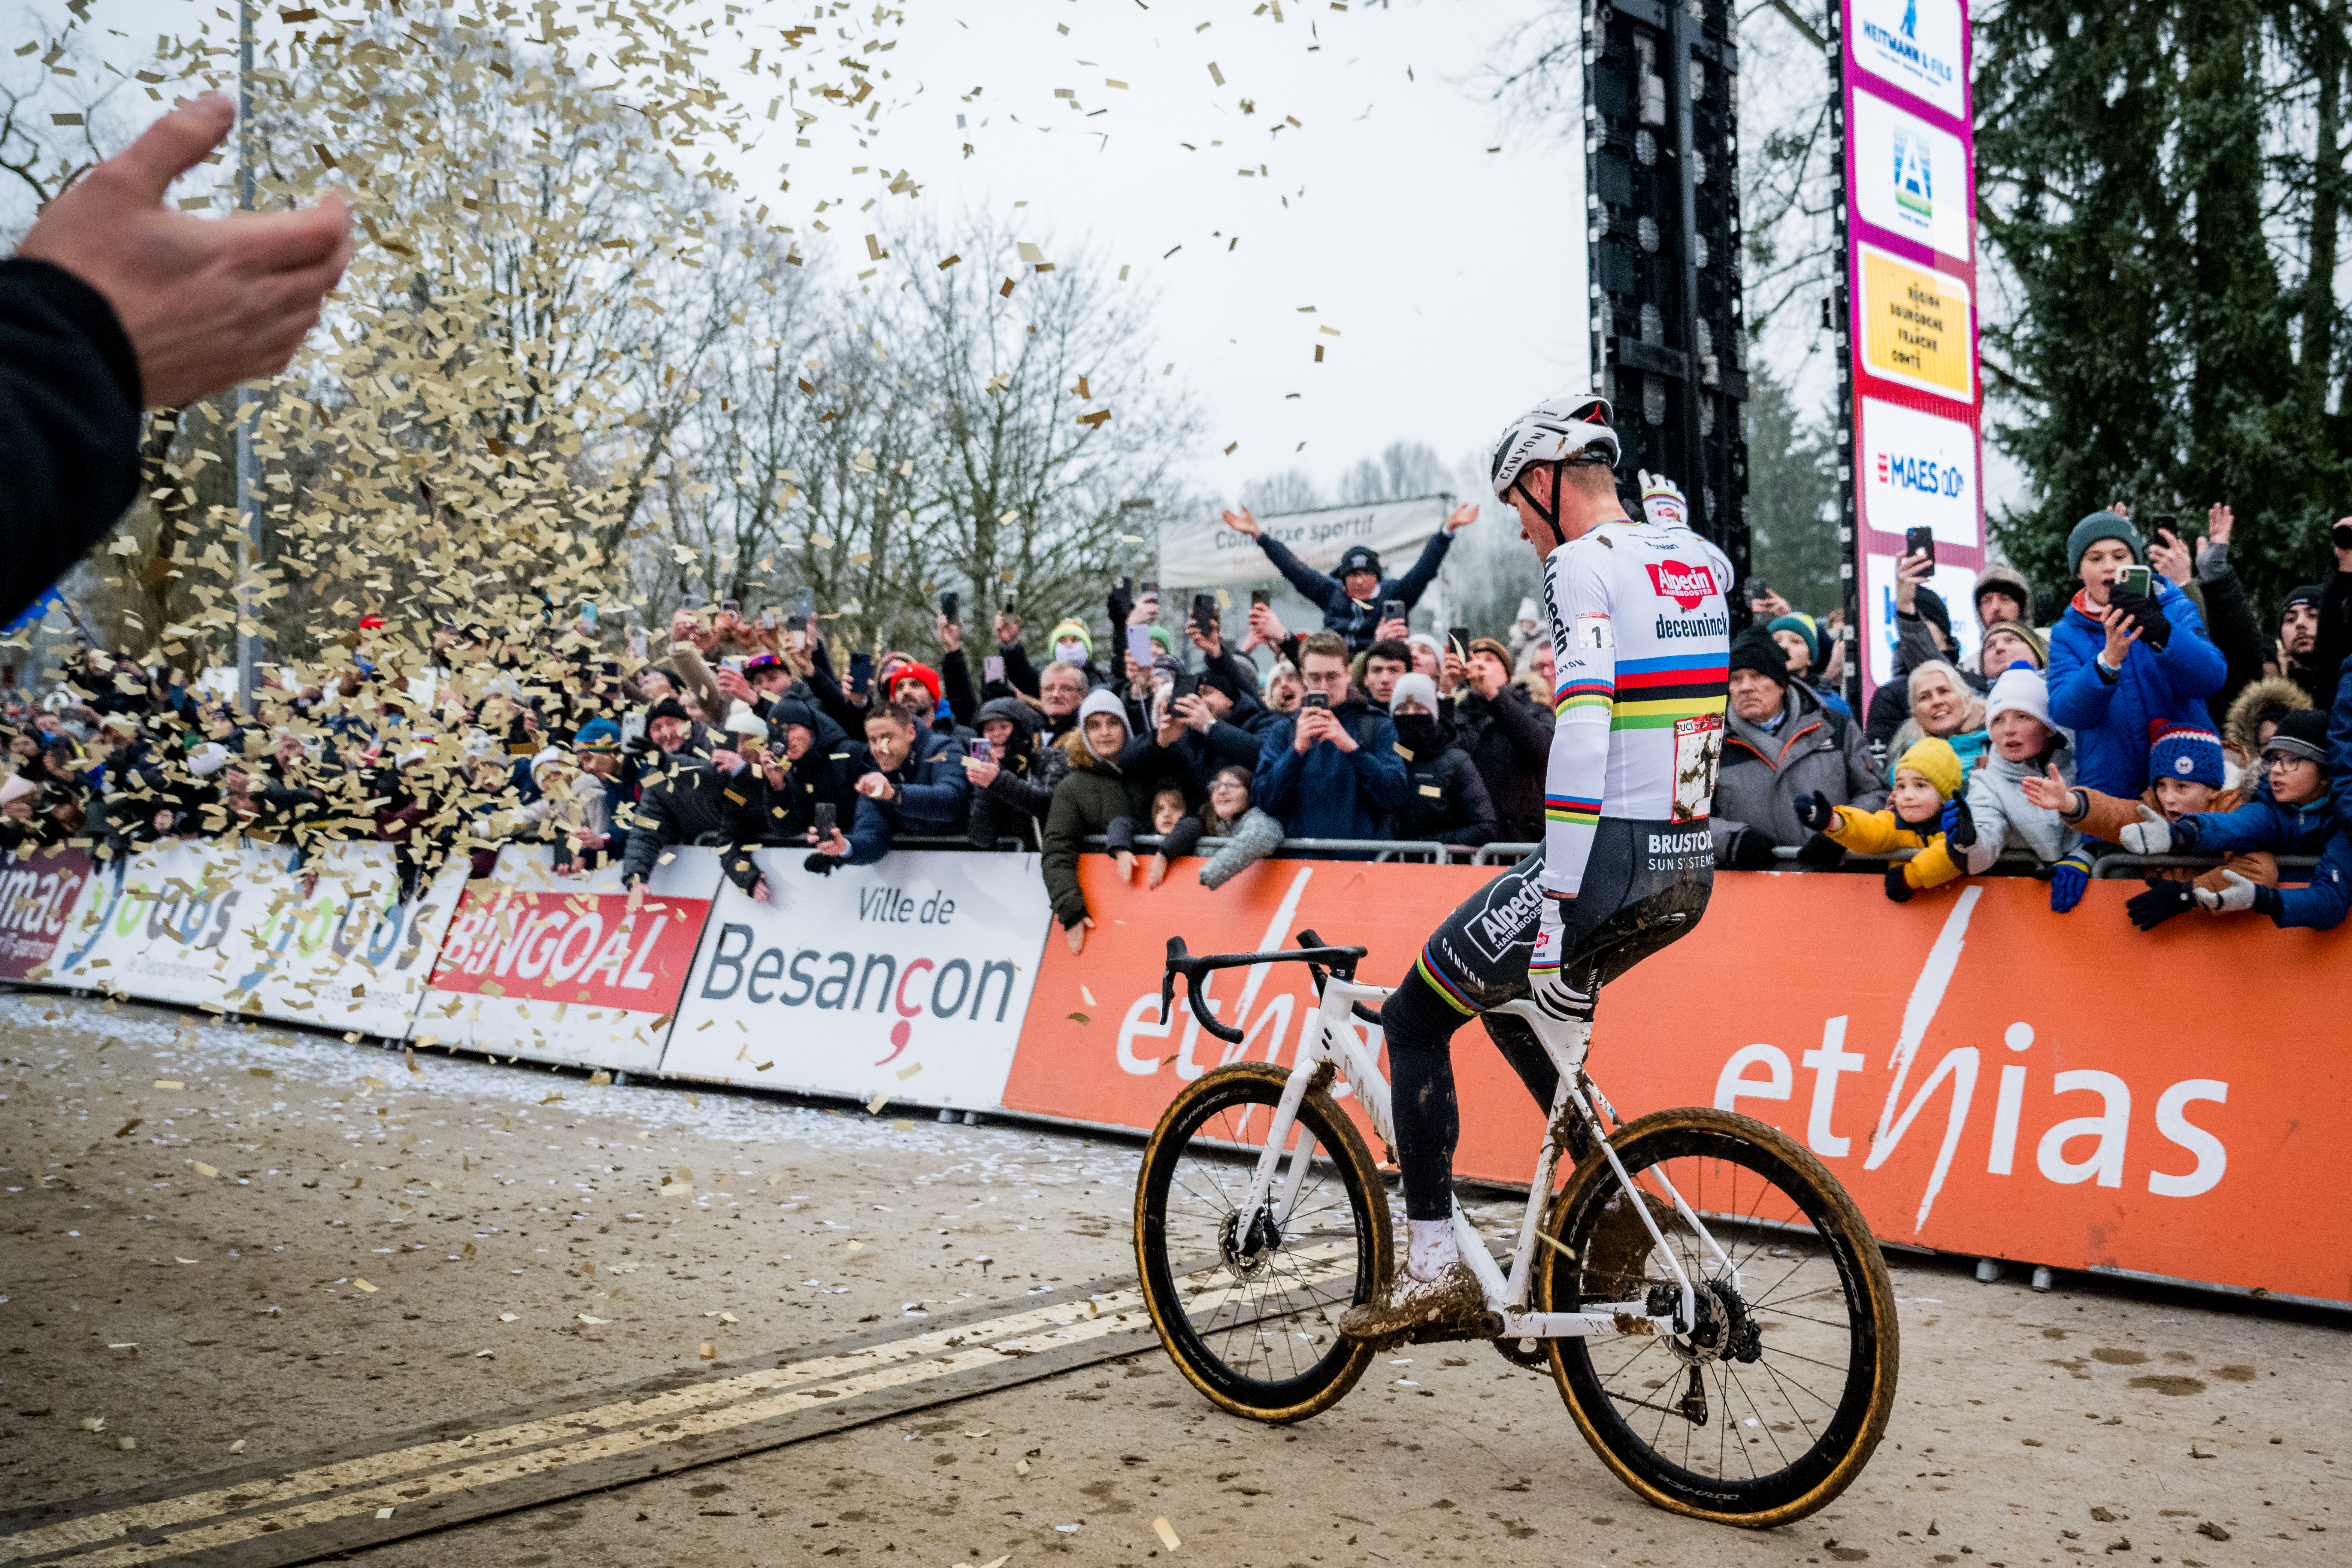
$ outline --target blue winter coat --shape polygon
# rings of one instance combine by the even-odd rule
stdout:
[[[945,735],[919,731],[908,761],[888,776],[900,786],[900,798],[887,803],[861,795],[856,799],[855,816],[845,835],[853,847],[845,862],[852,866],[876,863],[888,853],[895,835],[941,836],[963,833],[969,814],[970,784],[961,765],[962,746]]]
[[[1442,529],[1426,542],[1417,561],[1402,577],[1383,579],[1370,601],[1351,600],[1339,576],[1314,571],[1270,534],[1261,533],[1256,540],[1270,562],[1300,594],[1323,610],[1323,627],[1345,637],[1352,653],[1363,653],[1373,642],[1382,601],[1399,600],[1410,610],[1433,581],[1450,546],[1452,534]]]
[[[2104,679],[2095,666],[2106,640],[2104,626],[2071,604],[2051,632],[2047,679],[2050,712],[2057,723],[2075,733],[2079,785],[2120,796],[2137,796],[2147,785],[2151,722],[2176,722],[2210,730],[2212,719],[2202,700],[2219,690],[2226,676],[2226,658],[2210,639],[2193,603],[2172,583],[2156,578],[2156,598],[2172,629],[2161,653],[2142,643],[2133,645],[2116,680]]]
[[[1334,710],[1358,743],[1355,752],[1344,752],[1329,742],[1317,743],[1302,755],[1293,749],[1296,719],[1286,714],[1266,729],[1257,758],[1253,803],[1282,822],[1286,837],[1387,838],[1386,817],[1399,810],[1405,799],[1407,777],[1393,721],[1360,701],[1351,701]]]
[[[2280,854],[2320,856],[2307,886],[2277,888],[2280,908],[2273,918],[2276,926],[2327,930],[2341,922],[2352,904],[2352,842],[2337,816],[2346,789],[2338,787],[2314,804],[2294,808],[2276,802],[2265,779],[2255,796],[2231,812],[2189,815],[2172,826],[2175,847],[2193,852],[2227,854],[2260,848]]]

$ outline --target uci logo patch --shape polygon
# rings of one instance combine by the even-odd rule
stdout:
[[[1659,596],[1673,599],[1681,610],[1696,610],[1706,597],[1718,591],[1711,572],[1706,565],[1687,565],[1671,558],[1664,562],[1645,564],[1645,568]]]

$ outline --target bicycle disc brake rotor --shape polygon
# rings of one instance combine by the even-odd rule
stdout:
[[[1221,1223],[1219,1234],[1220,1255],[1225,1266],[1240,1279],[1250,1280],[1264,1270],[1272,1258],[1284,1246],[1281,1232],[1269,1215],[1263,1208],[1257,1212],[1245,1236],[1241,1234],[1239,1211],[1228,1214]]]

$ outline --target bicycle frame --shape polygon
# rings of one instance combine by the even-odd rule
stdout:
[[[1538,1232],[1566,1141],[1569,1114],[1580,1118],[1627,1192],[1636,1189],[1608,1139],[1593,1101],[1617,1115],[1583,1069],[1590,1047],[1590,1026],[1554,1021],[1526,1000],[1492,1009],[1527,1020],[1559,1071],[1559,1080],[1507,1276],[1455,1200],[1451,1215],[1461,1255],[1481,1283],[1498,1340],[1687,1333],[1697,1321],[1694,1283],[1659,1229],[1647,1203],[1633,1205],[1680,1287],[1677,1311],[1654,1316],[1646,1301],[1603,1302],[1576,1312],[1534,1312],[1528,1310],[1535,1248],[1560,1246]],[[1313,1079],[1327,1062],[1352,1088],[1388,1150],[1396,1145],[1390,1091],[1369,1041],[1350,1021],[1355,1003],[1376,1008],[1391,991],[1332,974],[1324,980],[1322,1000],[1306,1030],[1251,1182],[1236,1212],[1234,1235],[1248,1237],[1265,1218],[1279,1228],[1294,1209],[1312,1157],[1312,1137],[1302,1137],[1285,1161],[1285,1147]],[[1651,1172],[1673,1210],[1693,1228],[1736,1290],[1740,1283],[1731,1258],[1662,1172]],[[1188,1001],[1206,1024],[1220,1004],[1200,990],[1205,975],[1192,972]]]

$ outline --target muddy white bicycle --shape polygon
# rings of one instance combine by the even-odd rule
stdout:
[[[1758,1529],[1790,1522],[1827,1504],[1855,1479],[1879,1441],[1895,1395],[1899,1344],[1891,1289],[1881,1252],[1844,1189],[1810,1152],[1750,1117],[1704,1108],[1662,1110],[1625,1124],[1586,1072],[1590,1033],[1519,1003],[1502,1008],[1532,1025],[1560,1076],[1507,1271],[1456,1202],[1452,1223],[1487,1300],[1481,1333],[1514,1363],[1549,1370],[1579,1429],[1611,1470],[1651,1503],[1686,1515]],[[1150,1139],[1139,1180],[1134,1223],[1143,1292],[1162,1342],[1192,1384],[1223,1409],[1269,1424],[1298,1421],[1329,1408],[1353,1386],[1381,1349],[1339,1337],[1336,1322],[1348,1305],[1384,1296],[1394,1264],[1388,1186],[1342,1097],[1351,1095],[1384,1148],[1394,1147],[1389,1090],[1365,1031],[1389,991],[1354,979],[1364,948],[1326,946],[1309,931],[1298,951],[1194,956],[1171,937],[1161,995],[1165,1021],[1179,977],[1201,1027],[1237,1047],[1244,1032],[1219,1020],[1206,984],[1215,971],[1277,963],[1307,963],[1321,997],[1291,1068],[1238,1059],[1207,1072],[1180,1091]]]

